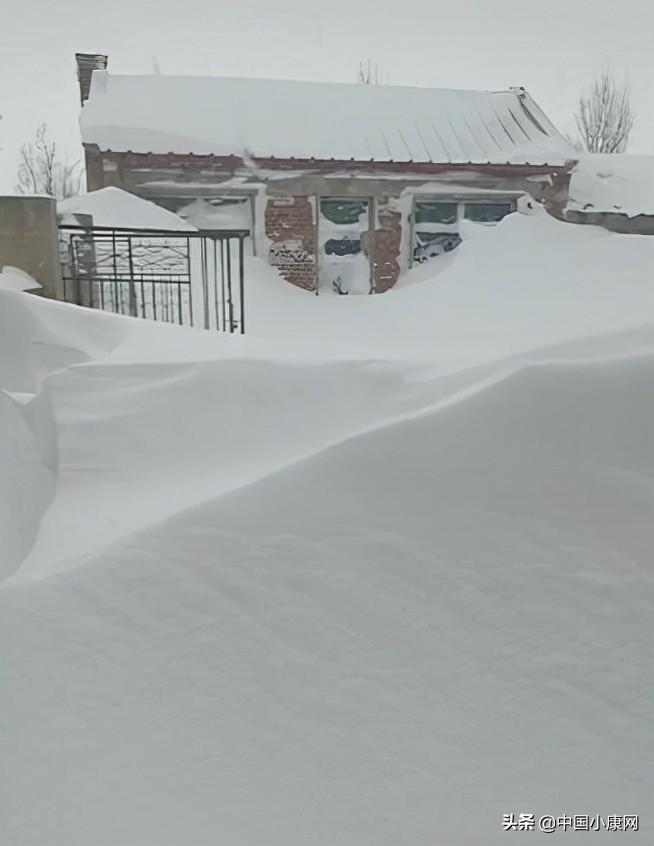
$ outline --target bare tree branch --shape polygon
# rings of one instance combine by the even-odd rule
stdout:
[[[628,83],[618,84],[615,79],[608,63],[604,63],[599,74],[592,84],[588,95],[580,98],[575,119],[582,149],[596,153],[620,153],[625,151],[634,122],[635,116],[630,105],[630,89]]]
[[[79,161],[70,164],[58,160],[56,143],[48,141],[46,124],[41,124],[36,131],[35,141],[23,144],[20,150],[16,190],[23,194],[46,194],[61,199],[78,194],[82,190],[83,172]]]
[[[380,75],[379,66],[375,63],[373,66],[369,58],[366,62],[360,61],[357,76],[357,81],[361,84],[371,85],[388,84],[388,74],[386,74],[386,79],[380,82]]]

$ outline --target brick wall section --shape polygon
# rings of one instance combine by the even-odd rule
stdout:
[[[315,229],[313,209],[310,199],[306,197],[292,197],[288,198],[269,198],[265,210],[265,234],[271,242],[269,256],[270,263],[278,268],[282,276],[291,283],[307,290],[313,290],[316,282],[315,241]]]
[[[399,278],[400,272],[399,260],[401,247],[402,229],[401,213],[382,205],[378,211],[378,225],[374,234],[373,271],[374,293],[382,293],[393,287]]]

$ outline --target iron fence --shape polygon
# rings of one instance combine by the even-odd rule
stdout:
[[[242,334],[245,330],[244,239],[249,234],[247,230],[177,231],[74,225],[59,225],[59,242],[64,298],[67,302],[126,315]]]

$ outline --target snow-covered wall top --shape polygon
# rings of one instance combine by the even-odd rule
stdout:
[[[631,217],[641,214],[654,215],[654,156],[610,154],[582,154],[573,172],[571,181],[568,208],[572,210],[585,210],[591,212],[606,212],[626,214]]]
[[[562,165],[576,154],[539,107],[523,89],[492,92],[336,83],[285,81],[267,79],[113,75],[106,71],[93,71],[90,96],[81,114],[82,141],[104,150],[183,154],[248,155],[263,157],[450,163],[501,163]]]
[[[60,223],[72,225],[78,224],[75,214],[91,215],[95,226],[126,228],[142,228],[156,230],[181,230],[196,231],[196,227],[177,215],[151,202],[116,187],[110,186],[105,188],[63,200],[57,203],[57,212]]]

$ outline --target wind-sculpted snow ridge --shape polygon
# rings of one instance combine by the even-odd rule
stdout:
[[[108,352],[120,339],[120,322],[106,315],[84,314],[63,304],[48,302],[19,292],[17,281],[29,288],[29,277],[5,270],[0,275],[0,465],[2,469],[0,476],[0,580],[11,574],[19,566],[34,542],[42,518],[53,499],[57,483],[59,438],[58,425],[49,392],[42,387],[49,374]]]
[[[641,814],[641,838],[654,835],[647,813],[652,782],[651,619],[654,608],[654,340],[649,240],[599,233],[554,222],[523,218],[489,232],[474,232],[435,277],[416,270],[399,290],[382,297],[310,297],[250,262],[251,335],[232,337],[101,314],[15,292],[0,291],[0,444],[4,581],[0,589],[3,695],[1,846],[213,845],[362,846],[503,844],[502,814]],[[613,832],[593,832],[593,843],[613,844]]]
[[[577,342],[442,385],[435,373],[395,384],[383,367],[369,367],[366,377],[383,393],[396,392],[395,420],[350,437],[113,543],[82,566],[40,582],[4,587],[0,605],[8,673],[3,759],[13,762],[4,792],[6,843],[113,846],[117,843],[251,846],[256,843],[394,846],[398,843],[503,844],[502,813],[641,813],[641,837],[654,832],[647,817],[654,757],[649,676],[654,585],[651,551],[654,545],[654,340],[649,330]],[[307,416],[319,393],[302,381],[285,384],[287,401],[300,392]],[[280,380],[273,367],[259,384],[259,417],[271,418],[273,401],[260,386]],[[169,389],[182,398],[199,369],[171,383]],[[340,386],[346,370],[309,368]],[[246,369],[236,368],[244,396],[254,390]],[[272,428],[277,438],[292,422],[291,415]],[[601,830],[594,841],[609,845],[615,835]],[[365,368],[346,389],[357,389]],[[34,672],[37,661],[53,671]],[[133,396],[145,390],[134,380]]]
[[[527,364],[561,355],[585,338],[626,331],[651,318],[654,290],[646,270],[654,256],[654,242],[566,225],[542,216],[513,215],[493,231],[471,225],[464,233],[464,244],[432,279],[419,267],[398,290],[381,297],[312,297],[280,281],[275,272],[253,259],[248,263],[248,336],[232,337],[94,312],[11,292],[0,292],[0,387],[41,399],[36,408],[50,409],[50,450],[57,460],[43,472],[57,471],[47,496],[40,490],[32,499],[50,505],[35,536],[35,515],[28,533],[32,547],[15,579],[39,578],[79,564],[108,545],[191,506],[259,479],[350,437],[480,389]],[[16,569],[16,553],[3,572]]]
[[[0,554],[0,581],[17,569],[34,542],[40,521],[53,497],[56,477],[56,431],[47,398],[9,392],[0,388],[0,516],[0,534],[2,550]]]
[[[38,393],[47,374],[73,365],[105,357],[112,349],[119,345],[129,331],[133,329],[133,322],[101,312],[84,309],[22,293],[4,290],[0,273],[0,388],[21,393]]]
[[[46,576],[80,564],[114,542],[185,509],[265,477],[353,436],[457,402],[497,383],[524,367],[567,357],[565,346],[460,369],[365,361],[336,361],[307,365],[247,359],[215,360],[182,363],[116,364],[106,361],[61,368],[47,376],[41,393],[56,410],[58,467],[56,497],[41,522],[39,533],[16,578],[21,580]],[[626,339],[611,337],[576,345],[574,356],[594,355],[605,344],[624,355]],[[646,343],[646,333],[637,333],[631,343]]]

